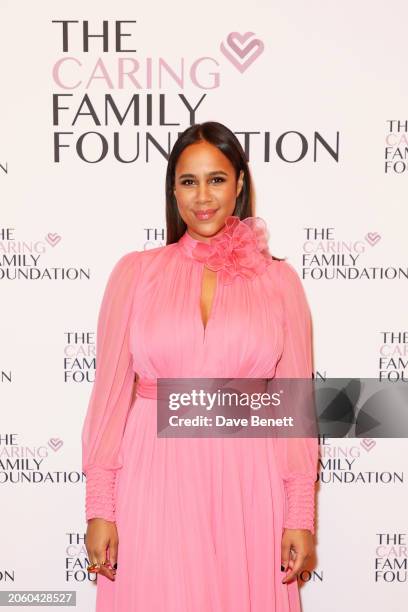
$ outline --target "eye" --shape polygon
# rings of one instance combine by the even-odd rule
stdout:
[[[211,181],[213,181],[217,184],[224,182],[225,182],[225,178],[224,178],[220,176],[212,177]],[[181,181],[181,184],[184,185],[189,186],[194,183],[194,180],[192,179],[185,179]]]

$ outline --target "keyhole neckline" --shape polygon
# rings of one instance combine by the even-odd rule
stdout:
[[[209,327],[211,327],[214,317],[218,301],[220,291],[218,271],[216,274],[216,280],[208,318],[205,325],[202,318],[201,305],[201,297],[203,289],[204,276],[206,264],[196,259],[192,253],[197,244],[204,242],[194,238],[186,231],[180,238],[177,243],[180,248],[187,257],[196,263],[199,270],[198,275],[199,283],[199,287],[197,299],[196,313],[197,321],[201,335],[201,340],[203,347],[206,343],[208,336]]]
[[[219,273],[215,272],[215,282],[213,288],[208,316],[207,320],[205,324],[202,317],[201,304],[204,285],[205,264],[201,264],[201,271],[199,276],[200,280],[199,301],[199,314],[200,326],[202,333],[202,338],[203,344],[207,337],[207,330],[209,325],[212,321],[214,319],[215,309],[217,305],[218,297],[220,291],[218,274]]]

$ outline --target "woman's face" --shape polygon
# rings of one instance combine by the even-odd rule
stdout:
[[[174,194],[176,198],[179,212],[187,226],[189,234],[196,239],[207,241],[224,227],[226,217],[233,214],[238,196],[242,188],[244,175],[242,169],[237,182],[235,175],[235,169],[227,157],[216,147],[205,140],[188,146],[183,151],[179,157],[175,170]]]

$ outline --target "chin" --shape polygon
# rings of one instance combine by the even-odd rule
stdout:
[[[195,224],[190,228],[197,234],[206,237],[212,237],[223,229],[225,225],[225,220],[209,223],[199,223],[195,222]]]

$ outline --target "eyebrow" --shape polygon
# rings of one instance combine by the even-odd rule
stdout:
[[[229,175],[224,171],[220,170],[217,171],[213,171],[208,173],[207,176],[212,176],[221,174],[227,176]],[[190,173],[186,173],[179,176],[179,179],[188,178],[194,178],[197,176],[195,175]]]

